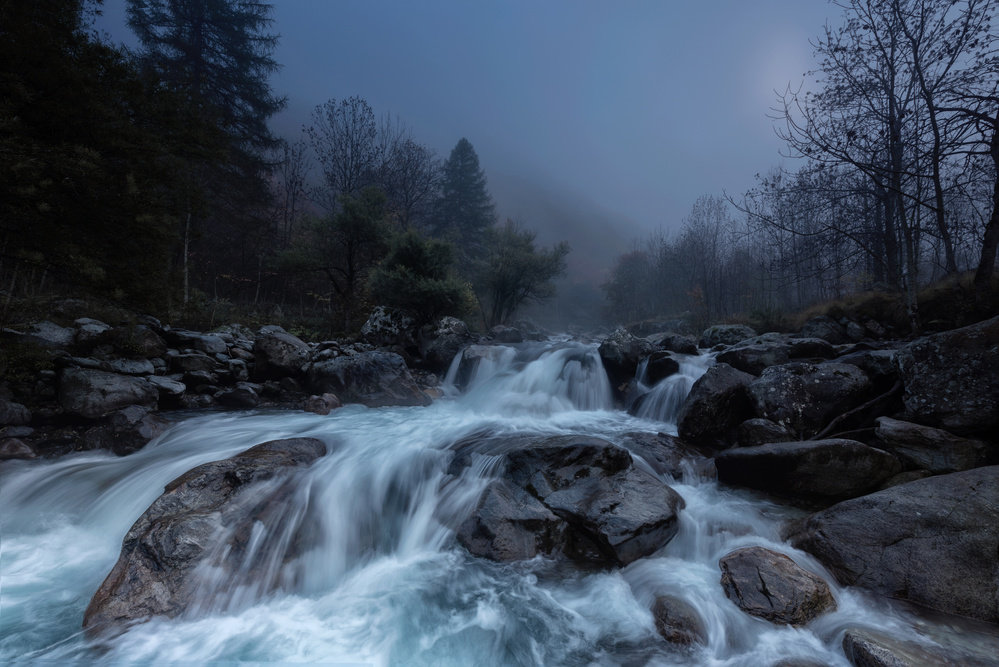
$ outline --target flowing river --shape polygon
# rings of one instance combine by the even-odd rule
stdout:
[[[403,665],[772,665],[786,658],[809,658],[835,667],[848,665],[840,646],[845,627],[874,628],[898,638],[916,637],[909,617],[854,591],[841,589],[816,561],[779,540],[778,523],[793,512],[741,491],[724,488],[691,470],[680,479],[663,478],[686,500],[678,535],[661,551],[621,569],[582,568],[541,559],[505,565],[470,556],[454,539],[455,526],[472,510],[489,475],[488,468],[456,479],[447,474],[451,445],[472,434],[589,434],[619,442],[624,432],[673,432],[678,404],[711,359],[691,357],[680,374],[652,388],[636,418],[611,407],[611,390],[594,346],[563,342],[498,348],[469,377],[466,388],[423,408],[342,408],[326,416],[290,411],[202,414],[183,419],[139,452],[120,458],[104,452],[79,453],[52,461],[4,462],[0,490],[0,663],[19,661],[56,664],[172,664],[293,663]],[[144,622],[113,638],[92,640],[79,629],[90,598],[115,563],[126,531],[173,478],[202,463],[229,457],[261,442],[288,437],[314,437],[325,441],[330,452],[300,475],[295,495],[260,533],[279,531],[307,516],[316,523],[317,545],[288,564],[278,549],[271,555],[279,587],[261,586],[249,578],[208,585],[204,601],[182,617]],[[727,599],[720,584],[719,558],[734,549],[755,544],[786,553],[830,582],[839,608],[804,628],[780,627],[745,614]],[[709,641],[704,645],[680,650],[659,638],[649,609],[656,596],[668,593],[686,599],[700,615]]]

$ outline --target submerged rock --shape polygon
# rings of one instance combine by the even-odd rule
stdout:
[[[663,595],[656,598],[651,609],[657,631],[667,642],[683,646],[695,644],[706,644],[708,637],[702,620],[694,608],[687,602],[681,598],[670,595]]]
[[[994,623],[999,622],[999,479],[999,465],[927,478],[892,487],[863,497],[845,501],[813,515],[790,536],[792,545],[817,556],[841,583],[861,587],[887,597],[902,599],[944,611]]]
[[[164,492],[135,523],[125,536],[118,561],[93,597],[84,615],[83,627],[90,632],[116,631],[131,623],[155,616],[175,617],[200,601],[207,583],[198,575],[198,566],[208,556],[225,551],[225,558],[212,565],[230,573],[239,570],[252,571],[254,566],[253,527],[258,523],[282,524],[284,518],[278,510],[295,490],[289,481],[265,487],[258,485],[277,476],[282,470],[306,467],[326,453],[326,445],[317,439],[297,438],[263,443],[231,458],[198,466],[168,484]],[[294,522],[289,522],[289,545],[293,547],[308,537],[296,535]],[[263,581],[262,585],[275,585],[276,581]]]
[[[761,547],[749,547],[730,552],[719,561],[719,566],[723,572],[721,582],[727,596],[731,600],[745,612],[778,624],[805,625],[822,614],[836,609],[836,604],[827,583],[816,575],[803,569],[787,556]]]
[[[598,348],[598,352],[613,388],[619,388],[635,378],[636,372],[640,362],[651,354],[655,349],[651,343],[645,339],[635,337],[624,329],[619,329],[603,340]],[[616,392],[621,396],[620,388]]]
[[[654,552],[669,542],[678,530],[677,514],[684,505],[681,497],[655,477],[635,467],[629,452],[602,439],[584,436],[554,436],[507,442],[502,446],[504,471],[501,478],[490,483],[473,513],[458,529],[458,540],[473,554],[501,561],[528,559],[538,555],[624,565]],[[471,458],[460,455],[455,462],[459,469],[469,464]]]

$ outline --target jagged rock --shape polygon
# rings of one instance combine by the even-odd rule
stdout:
[[[743,372],[758,376],[768,367],[788,363],[789,359],[789,346],[781,344],[771,343],[733,347],[721,352],[717,357],[717,362],[727,364]]]
[[[764,370],[760,376],[748,385],[746,391],[756,417],[766,418],[779,424],[799,438],[815,435],[832,419],[863,403],[872,385],[865,373],[855,366],[844,364],[829,363],[817,365],[800,362],[793,362],[777,366],[772,366]]]
[[[31,418],[31,414],[27,407],[19,403],[13,402],[8,399],[0,397],[0,426],[20,426],[28,424]]]
[[[653,346],[647,340],[633,336],[624,329],[618,329],[602,341],[598,349],[598,353],[600,357],[611,384],[619,398],[622,394],[620,387],[634,379],[640,361],[650,355],[653,351]]]
[[[9,460],[28,460],[37,458],[37,452],[29,445],[19,438],[11,437],[10,438],[0,439],[0,461]]]
[[[880,416],[877,420],[876,435],[886,444],[885,448],[907,465],[937,474],[966,470],[986,464],[990,455],[990,446],[981,440],[963,438],[942,430]]]
[[[216,401],[222,406],[240,409],[251,409],[256,408],[259,403],[259,398],[255,390],[246,383],[240,383],[234,388],[222,391],[215,395]]]
[[[360,331],[362,339],[367,343],[376,347],[388,347],[399,346],[403,348],[415,347],[416,341],[416,334],[413,319],[401,312],[394,309],[382,306],[376,306]]]
[[[146,380],[102,371],[69,367],[62,370],[58,390],[58,400],[64,411],[89,419],[96,419],[130,405],[155,406],[158,396],[158,390]]]
[[[341,407],[342,405],[338,397],[331,393],[325,393],[323,394],[310,396],[303,405],[303,410],[324,416],[329,414],[333,410]]]
[[[829,500],[853,498],[875,490],[886,480],[901,471],[901,464],[890,454],[855,441],[842,439],[774,443],[727,450],[714,457],[719,480],[723,482],[796,497]]]
[[[118,631],[128,624],[154,616],[174,617],[182,613],[204,592],[205,582],[196,572],[204,558],[225,552],[225,556],[212,563],[220,572],[265,576],[267,572],[252,572],[260,557],[256,549],[251,547],[254,524],[260,522],[272,530],[286,518],[281,511],[295,491],[290,477],[277,484],[262,486],[256,484],[311,464],[326,453],[325,443],[309,437],[263,443],[231,458],[198,466],[169,483],[164,492],[133,525],[124,538],[119,559],[90,602],[84,616],[83,627],[91,633]],[[297,525],[283,527],[294,557],[295,547],[304,547],[309,542]],[[274,587],[278,581],[264,581],[264,588]]]
[[[301,375],[303,365],[309,361],[310,349],[306,343],[278,326],[265,326],[258,331],[254,343],[253,349],[255,362],[253,375],[257,380],[279,379],[284,377]]]
[[[152,415],[145,408],[134,405],[116,411],[105,417],[95,426],[86,431],[81,438],[78,448],[86,450],[101,449],[109,450],[119,456],[130,454],[142,448],[166,429],[166,423]]]
[[[783,427],[767,419],[761,418],[754,418],[745,421],[738,426],[736,438],[740,447],[753,447],[770,443],[787,442],[793,440],[793,436]]]
[[[666,378],[678,372],[680,368],[678,363],[668,352],[662,351],[653,352],[649,357],[646,369],[646,378],[649,384],[653,385]]]
[[[842,584],[860,587],[882,595],[993,623],[999,622],[999,595],[997,589],[999,566],[999,465],[914,481],[840,503],[813,515],[789,537],[793,545],[816,556]]]
[[[757,378],[724,364],[716,364],[708,369],[706,373],[696,381],[681,408],[677,418],[678,433],[681,439],[696,444],[706,444],[718,447],[728,446],[729,433],[751,415],[746,389]]]
[[[706,644],[708,637],[702,621],[695,609],[687,602],[681,598],[670,595],[663,595],[656,598],[651,609],[657,631],[668,643],[685,646],[695,644]]]
[[[675,352],[681,354],[695,355],[699,354],[697,344],[688,337],[672,332],[668,331],[647,336],[646,340],[653,345],[655,349]]]
[[[896,359],[905,387],[905,420],[945,429],[960,435],[995,432],[999,425],[999,316],[974,325],[918,339],[896,352]]]
[[[504,561],[532,558],[537,554],[624,565],[654,552],[669,542],[678,530],[677,514],[683,506],[682,498],[659,480],[635,467],[627,451],[599,438],[583,436],[554,436],[503,442],[498,451],[505,453],[505,470],[501,478],[491,483],[481,498],[475,511],[458,529],[458,539],[473,554]],[[470,455],[459,453],[450,470],[455,474],[470,463]]]
[[[807,321],[802,327],[800,333],[801,337],[817,338],[822,339],[834,345],[844,344],[848,341],[845,328],[840,324],[828,316],[817,316]]]
[[[699,348],[711,348],[719,344],[728,345],[733,345],[758,335],[752,328],[745,325],[732,324],[734,325],[718,325],[712,326],[705,330],[702,335],[698,344]]]
[[[364,352],[353,356],[347,356],[312,364],[308,372],[308,386],[314,393],[333,393],[345,403],[360,403],[370,407],[399,406],[427,406],[432,401],[416,384],[402,358],[398,354],[377,352]]]
[[[761,547],[749,547],[730,552],[718,562],[723,574],[721,582],[727,596],[731,600],[745,612],[777,624],[805,625],[822,614],[837,609],[828,585],[820,577],[803,569],[787,556]]]
[[[469,332],[465,323],[455,317],[443,317],[434,329],[424,328],[420,333],[420,350],[422,357],[423,365],[426,369],[439,374],[445,373],[454,359],[462,349],[474,343],[475,339]]]

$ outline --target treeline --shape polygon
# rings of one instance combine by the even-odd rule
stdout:
[[[815,89],[787,89],[772,114],[790,157],[801,159],[798,170],[775,169],[741,198],[728,200],[739,216],[733,219],[718,199],[701,199],[677,236],[658,235],[620,259],[605,287],[612,315],[625,319],[679,314],[716,319],[756,312],[783,312],[862,290],[880,289],[902,294],[912,330],[922,327],[916,291],[922,286],[943,277],[973,270],[974,294],[980,305],[992,283],[999,235],[999,63],[994,0],[843,0],[843,25],[827,29],[814,45],[819,65],[813,75]],[[638,302],[623,300],[631,292],[651,296]]]
[[[279,309],[318,322],[333,332],[356,331],[374,305],[393,305],[422,323],[449,313],[491,326],[511,318],[522,304],[551,298],[554,280],[565,272],[566,243],[539,249],[532,232],[512,223],[500,224],[472,143],[462,138],[446,160],[416,140],[402,122],[386,115],[380,120],[361,98],[331,100],[317,107],[298,140],[276,138],[267,123],[286,103],[272,91],[267,79],[276,69],[270,5],[229,0],[127,0],[127,18],[142,47],[133,54],[93,33],[100,0],[42,0],[3,5],[4,38],[0,46],[0,172],[3,182],[0,228],[0,281],[6,314],[12,300],[48,293],[96,295],[170,319],[237,308],[273,317]]]

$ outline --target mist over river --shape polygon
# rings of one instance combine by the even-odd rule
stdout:
[[[0,495],[0,662],[67,664],[174,664],[291,663],[403,665],[772,665],[785,658],[806,658],[834,666],[848,666],[841,645],[846,627],[875,629],[897,638],[924,642],[908,615],[842,587],[811,557],[786,545],[778,538],[778,523],[796,512],[700,476],[691,465],[679,480],[658,472],[635,451],[636,464],[663,479],[685,499],[678,534],[662,549],[623,568],[589,567],[541,558],[503,564],[470,555],[455,539],[456,528],[474,509],[500,458],[483,452],[460,476],[447,473],[455,443],[475,435],[595,435],[623,445],[623,433],[674,431],[675,411],[690,385],[712,360],[693,356],[681,368],[686,381],[671,378],[635,417],[612,407],[611,389],[594,346],[560,342],[502,347],[471,374],[464,392],[453,388],[429,407],[368,409],[354,404],[325,415],[289,411],[201,414],[177,421],[167,432],[136,453],[120,458],[106,452],[77,453],[55,460],[3,462]],[[152,618],[115,636],[89,637],[80,629],[85,608],[116,560],[127,530],[172,480],[195,466],[232,456],[264,441],[296,437],[319,438],[329,453],[298,473],[292,498],[254,528],[271,575],[266,586],[247,573],[220,577],[205,563],[203,596],[180,618]],[[723,593],[718,560],[734,549],[757,545],[781,552],[829,582],[838,607],[803,628],[782,627],[744,613]],[[685,648],[669,644],[658,635],[650,609],[657,595],[682,597],[699,615],[708,641]],[[307,521],[314,526],[315,546],[289,560],[276,534]]]

